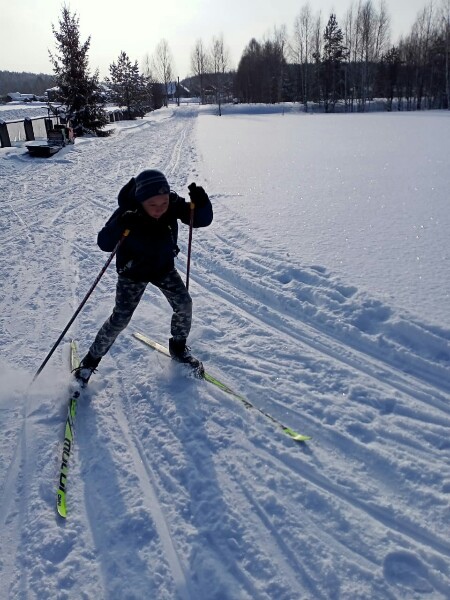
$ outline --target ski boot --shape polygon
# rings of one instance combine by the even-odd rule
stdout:
[[[191,367],[196,377],[201,378],[204,376],[204,368],[202,363],[192,355],[190,349],[186,344],[186,339],[179,339],[169,338],[169,352],[171,357],[178,362],[185,364]]]
[[[79,367],[76,368],[73,373],[75,378],[79,382],[82,387],[85,387],[88,383],[92,373],[96,372],[96,369],[102,358],[95,358],[89,353],[84,357],[80,363]]]

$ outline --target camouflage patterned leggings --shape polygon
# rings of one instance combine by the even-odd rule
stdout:
[[[115,304],[112,314],[102,326],[89,350],[93,358],[101,358],[109,351],[120,332],[126,328],[148,284],[147,282],[135,282],[119,274],[117,283]],[[173,310],[171,325],[171,333],[174,338],[187,338],[190,332],[192,316],[192,300],[177,270],[173,269],[163,279],[150,282],[160,289],[167,299]]]

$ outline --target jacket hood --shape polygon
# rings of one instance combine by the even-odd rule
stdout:
[[[119,207],[125,211],[130,210],[135,210],[139,205],[135,198],[135,191],[136,185],[135,178],[131,178],[131,179],[127,184],[123,186],[118,195],[118,203]]]

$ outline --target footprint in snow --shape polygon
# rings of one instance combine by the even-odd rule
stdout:
[[[385,558],[383,568],[385,579],[392,585],[399,585],[419,593],[430,593],[435,590],[429,581],[429,574],[426,567],[417,556],[411,553],[403,551],[389,553]]]

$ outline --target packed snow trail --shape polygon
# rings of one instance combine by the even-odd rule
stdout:
[[[182,367],[145,347],[130,334],[138,330],[167,343],[170,313],[165,299],[149,287],[130,325],[103,360],[78,406],[68,497],[69,517],[65,523],[55,515],[54,502],[66,404],[68,342],[61,345],[29,393],[26,385],[85,294],[107,257],[95,245],[97,232],[114,209],[118,190],[132,176],[148,166],[163,169],[176,192],[186,195],[189,182],[208,183],[208,171],[198,136],[197,108],[162,109],[143,120],[124,124],[108,139],[82,139],[50,159],[32,159],[15,149],[0,155],[3,195],[0,276],[1,379],[0,504],[0,597],[35,600],[46,598],[261,600],[304,598],[444,599],[448,597],[450,553],[448,538],[450,397],[448,380],[450,332],[407,315],[357,289],[354,281],[340,281],[323,265],[301,265],[258,239],[258,217],[236,219],[226,194],[213,193],[215,220],[210,228],[195,232],[191,289],[194,300],[193,348],[210,370],[255,404],[297,430],[311,434],[314,440],[301,448],[261,416],[206,383],[185,376]],[[112,308],[116,276],[111,266],[69,333],[84,351]],[[180,228],[179,269],[184,272],[188,228]],[[216,161],[228,159],[220,155],[221,123],[214,132],[218,145]]]

